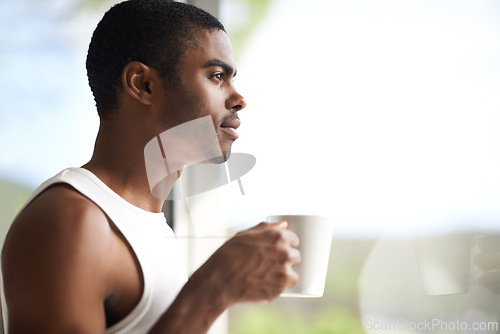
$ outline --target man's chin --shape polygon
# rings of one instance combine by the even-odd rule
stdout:
[[[231,154],[231,151],[224,151],[222,156],[220,156],[207,160],[199,163],[201,164],[220,164],[226,162],[229,158]]]

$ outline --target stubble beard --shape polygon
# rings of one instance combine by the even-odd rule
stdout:
[[[200,111],[204,109],[203,104],[196,95],[191,92],[181,83],[177,88],[169,91],[170,94],[181,94],[180,104],[175,106],[179,109],[176,110],[182,110],[183,114],[179,118],[184,119],[186,116],[190,119],[195,119],[202,116],[202,112]],[[215,129],[217,136],[217,140],[222,152],[222,156],[218,156],[205,161],[198,163],[201,164],[220,164],[226,162],[229,158],[231,154],[231,150],[232,142],[227,150],[223,150],[219,136],[221,129]],[[166,125],[168,121],[172,122],[171,118],[170,120],[164,119],[163,122]],[[182,123],[178,118],[175,123]],[[173,115],[169,115],[170,117]]]
[[[227,161],[229,158],[231,154],[231,150],[227,150],[229,151],[222,151],[222,156],[215,157],[211,159],[210,159],[199,163],[202,164],[221,164]]]

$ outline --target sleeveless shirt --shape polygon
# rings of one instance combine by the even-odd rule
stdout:
[[[178,246],[173,231],[167,224],[163,213],[155,213],[143,210],[128,202],[113,191],[91,172],[82,168],[68,168],[45,182],[32,193],[24,207],[50,186],[59,183],[68,184],[95,203],[108,217],[119,230],[129,244],[139,263],[143,275],[144,287],[140,301],[132,311],[122,320],[106,330],[106,334],[145,334],[152,327],[173,301],[187,280],[187,272],[181,261]],[[3,284],[1,284],[2,291],[2,307],[5,333],[7,328],[7,311],[3,294]]]

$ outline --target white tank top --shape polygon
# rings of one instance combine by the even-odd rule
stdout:
[[[121,321],[106,330],[107,334],[144,334],[155,324],[158,319],[173,301],[187,280],[187,273],[180,258],[178,246],[173,231],[167,224],[163,213],[155,213],[143,210],[131,204],[114,192],[92,173],[84,168],[68,168],[42,184],[29,198],[25,206],[48,187],[57,183],[63,183],[68,184],[100,207],[117,227],[129,243],[137,258],[142,270],[144,282],[144,290],[138,305]],[[3,284],[1,284],[4,327],[7,330],[7,311],[3,296]]]

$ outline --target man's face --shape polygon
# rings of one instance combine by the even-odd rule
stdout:
[[[232,80],[236,72],[236,67],[232,47],[228,37],[223,31],[217,30],[211,31],[203,30],[198,33],[193,46],[188,48],[179,65],[180,82],[172,82],[173,88],[166,91],[163,119],[168,124],[178,125],[194,119],[209,115],[211,116],[224,157],[222,161],[211,161],[215,162],[221,162],[228,159],[231,151],[231,145],[238,137],[236,130],[240,123],[237,112],[246,106],[244,99],[236,90]]]

